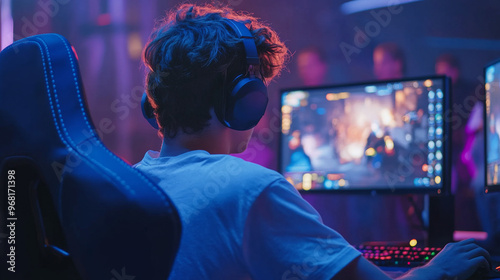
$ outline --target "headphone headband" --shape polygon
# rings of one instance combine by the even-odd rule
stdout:
[[[220,122],[227,127],[236,130],[247,130],[256,126],[264,114],[267,106],[268,100],[267,88],[262,80],[255,77],[251,74],[242,73],[233,80],[230,87],[223,91],[223,95],[220,102],[215,108],[215,112]],[[258,66],[260,62],[255,42],[250,30],[246,27],[244,23],[229,19],[223,19],[227,24],[242,41],[245,53],[246,61],[248,66],[254,65]]]
[[[246,59],[248,65],[259,65],[260,61],[255,43],[252,35],[249,29],[244,25],[246,24],[230,19],[224,19],[224,23],[225,21],[237,35],[239,38],[243,39],[243,43],[245,51]]]

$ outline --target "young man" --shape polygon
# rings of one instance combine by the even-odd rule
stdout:
[[[179,210],[183,225],[181,244],[170,279],[390,279],[383,272],[366,260],[337,233],[323,224],[318,214],[280,174],[265,168],[228,155],[243,150],[252,132],[251,125],[241,127],[232,123],[232,119],[225,114],[233,104],[235,79],[240,75],[252,79],[254,75],[268,82],[280,72],[287,56],[287,50],[274,31],[246,14],[237,13],[227,8],[216,8],[209,6],[183,5],[169,15],[154,32],[144,52],[144,59],[149,71],[147,75],[147,95],[153,107],[164,141],[160,152],[149,151],[136,167],[158,183],[169,195]],[[470,241],[447,246],[430,264],[409,273],[406,279],[443,279],[458,276],[462,279],[473,273],[480,265],[487,266],[487,253]],[[254,46],[243,45],[245,35],[227,18],[242,23],[249,29]],[[258,60],[251,60],[251,48],[256,46]]]

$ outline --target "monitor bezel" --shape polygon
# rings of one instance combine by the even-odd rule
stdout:
[[[500,183],[496,184],[488,185],[488,173],[487,175],[488,167],[488,160],[487,153],[488,149],[487,132],[488,131],[487,126],[487,119],[488,119],[486,107],[486,69],[496,64],[500,64],[500,58],[492,61],[486,64],[483,68],[483,73],[484,83],[483,87],[484,93],[484,97],[482,101],[483,109],[483,122],[484,154],[484,193],[495,192],[500,192]]]
[[[437,196],[450,195],[451,187],[451,128],[450,121],[445,119],[443,123],[444,136],[443,141],[443,167],[442,188],[431,187],[427,188],[417,187],[402,187],[400,188],[394,187],[366,189],[360,188],[328,189],[316,189],[306,190],[300,189],[299,192],[305,194],[373,194],[392,194],[396,195],[407,194],[428,194]],[[428,75],[426,76],[421,76],[398,79],[380,80],[338,84],[333,84],[309,87],[310,86],[283,88],[280,91],[280,123],[278,157],[278,172],[284,175],[283,170],[283,162],[282,157],[283,149],[282,118],[281,109],[283,105],[283,94],[287,92],[301,90],[305,91],[310,90],[316,90],[368,85],[392,83],[405,82],[418,80],[437,79],[441,79],[443,83],[444,96],[443,101],[444,112],[451,109],[452,100],[451,86],[451,82],[449,77],[442,75]]]

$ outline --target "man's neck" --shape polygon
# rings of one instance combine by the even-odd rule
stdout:
[[[180,146],[168,144],[165,144],[165,140],[162,144],[162,146],[160,152],[160,157],[165,157],[176,156],[184,153],[190,151],[189,149]]]
[[[217,134],[210,130],[204,132],[193,134],[178,133],[175,138],[170,138],[164,137],[160,153],[160,156],[176,156],[189,151],[196,150],[204,150],[212,154],[229,154],[229,146],[223,135]]]

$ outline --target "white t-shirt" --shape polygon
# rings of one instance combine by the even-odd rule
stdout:
[[[144,173],[164,189],[178,209],[183,226],[179,252],[175,260],[170,279],[330,279],[360,254],[335,231],[324,225],[317,211],[307,203],[286,179],[278,173],[255,164],[227,155],[211,155],[205,151],[195,150],[173,157],[160,157],[158,152],[149,151],[135,167]]]

